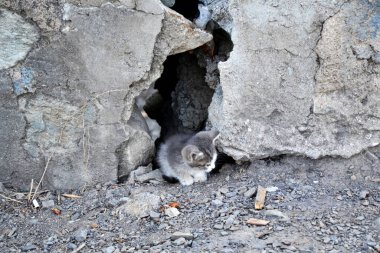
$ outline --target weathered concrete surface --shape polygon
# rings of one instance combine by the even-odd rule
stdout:
[[[39,39],[39,35],[36,27],[28,23],[20,16],[5,9],[0,9],[0,70],[8,68],[13,66],[19,61],[25,58],[27,54],[31,49],[32,45]]]
[[[209,109],[209,118],[213,126],[222,131],[220,147],[228,154],[239,160],[245,160],[282,154],[296,154],[316,158],[323,156],[336,156],[349,157],[369,147],[378,145],[380,141],[380,66],[376,63],[379,52],[380,7],[378,1],[306,1],[231,1],[230,10],[233,20],[232,39],[234,43],[234,49],[229,60],[219,64],[221,76],[221,86],[217,88],[213,101]]]
[[[16,96],[13,91],[10,76],[4,71],[0,71],[0,144],[0,173],[1,181],[6,182],[12,182],[16,185],[22,185],[25,179],[35,177],[37,172],[32,169],[38,166],[43,166],[43,159],[33,159],[29,158],[26,152],[22,147],[21,144],[24,137],[26,124],[25,119],[21,111],[18,110],[18,104]]]
[[[50,160],[44,181],[44,186],[50,188],[76,188],[85,184],[92,184],[117,179],[118,167],[123,170],[123,174],[151,161],[154,150],[154,145],[148,132],[138,121],[141,117],[132,114],[135,103],[134,98],[158,78],[162,71],[162,63],[168,55],[192,49],[201,45],[210,40],[212,36],[198,29],[187,20],[162,5],[159,0],[149,0],[121,1],[115,4],[99,2],[97,6],[94,1],[89,5],[88,1],[70,1],[63,5],[46,0],[36,3],[32,1],[16,4],[11,1],[1,2],[0,6],[19,12],[23,11],[24,15],[34,21],[44,36],[35,46],[22,63],[1,72],[1,97],[7,97],[6,102],[1,101],[1,141],[7,142],[11,146],[1,147],[2,155],[0,162],[0,181],[19,188],[28,188],[32,178],[38,181],[49,158]]]

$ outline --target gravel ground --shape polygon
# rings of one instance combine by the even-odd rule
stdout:
[[[329,158],[317,160],[313,160],[297,157],[284,157],[256,161],[249,165],[225,165],[218,173],[212,174],[206,183],[184,187],[178,184],[158,183],[101,184],[71,192],[44,192],[37,197],[42,208],[34,209],[25,199],[27,195],[8,191],[1,194],[23,202],[19,203],[0,197],[0,252],[101,252],[105,253],[130,252],[326,252],[380,252],[380,162],[376,154],[367,152],[350,159]],[[267,191],[264,210],[255,210],[255,197],[258,186],[266,187]],[[269,221],[268,225],[259,226],[247,224],[249,218],[263,219]],[[63,193],[77,194],[82,198],[64,197]],[[53,213],[52,208],[60,209],[61,214]]]

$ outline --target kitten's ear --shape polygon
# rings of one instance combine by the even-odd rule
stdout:
[[[219,131],[215,130],[212,130],[211,133],[212,138],[212,142],[215,146],[215,142],[220,136],[220,135]]]
[[[189,162],[193,162],[198,160],[202,158],[203,158],[204,154],[194,145],[188,145],[184,147],[181,152],[183,158],[187,160]]]

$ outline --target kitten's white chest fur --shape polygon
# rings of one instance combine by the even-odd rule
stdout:
[[[177,179],[182,185],[190,185],[196,182],[203,182],[207,180],[207,173],[211,171],[215,168],[215,162],[217,158],[217,152],[215,148],[215,141],[219,134],[217,131],[202,131],[192,136],[190,135],[175,135],[168,139],[165,143],[161,145],[158,154],[158,162],[160,166],[160,169],[164,176]]]

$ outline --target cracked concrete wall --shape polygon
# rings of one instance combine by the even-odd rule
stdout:
[[[162,64],[168,55],[193,49],[211,40],[212,36],[198,29],[189,21],[164,6],[157,0],[125,0],[111,4],[104,1],[63,1],[43,0],[11,1],[5,0],[0,3],[1,13],[10,13],[16,17],[22,31],[16,30],[11,38],[0,37],[0,45],[6,45],[10,47],[0,47],[0,55],[14,55],[9,49],[13,44],[20,46],[24,53],[20,58],[7,60],[0,71],[0,118],[0,141],[7,144],[0,147],[0,181],[7,185],[25,189],[29,187],[31,179],[39,180],[46,166],[47,171],[43,181],[44,187],[59,189],[77,188],[85,184],[116,180],[119,165],[123,175],[138,166],[151,161],[154,150],[154,143],[147,131],[142,127],[141,117],[133,117],[138,111],[133,113],[135,106],[134,98],[159,77],[162,71]],[[0,34],[12,34],[11,26],[0,25]]]
[[[221,79],[209,110],[209,117],[211,124],[222,132],[220,146],[224,152],[232,156],[237,160],[249,160],[282,154],[294,154],[317,158],[324,156],[336,156],[349,157],[380,143],[380,104],[379,53],[380,1],[328,1],[324,0],[310,1],[284,1],[280,0],[262,1],[242,1],[232,0],[229,7],[233,21],[232,38],[234,49],[228,61],[219,64]]]
[[[211,40],[212,36],[198,29],[189,21],[161,4],[159,0],[122,0],[109,3],[105,0],[15,0],[2,0],[0,4],[0,139],[0,181],[9,186],[28,189],[31,179],[39,180],[47,165],[47,172],[43,181],[44,187],[67,189],[102,181],[116,180],[117,176],[124,176],[139,165],[149,162],[154,151],[153,142],[135,108],[135,98],[161,75],[163,63],[167,56],[193,49]],[[380,2],[361,0],[348,1],[308,0],[287,1],[283,0],[257,1],[226,0],[220,1],[203,1],[213,10],[211,18],[232,35],[233,49],[228,60],[219,63],[220,77],[208,113],[209,123],[222,132],[219,144],[222,151],[241,161],[283,154],[294,154],[317,158],[324,156],[336,156],[349,157],[380,143],[380,80],[379,76],[380,48],[379,40],[380,18]]]

